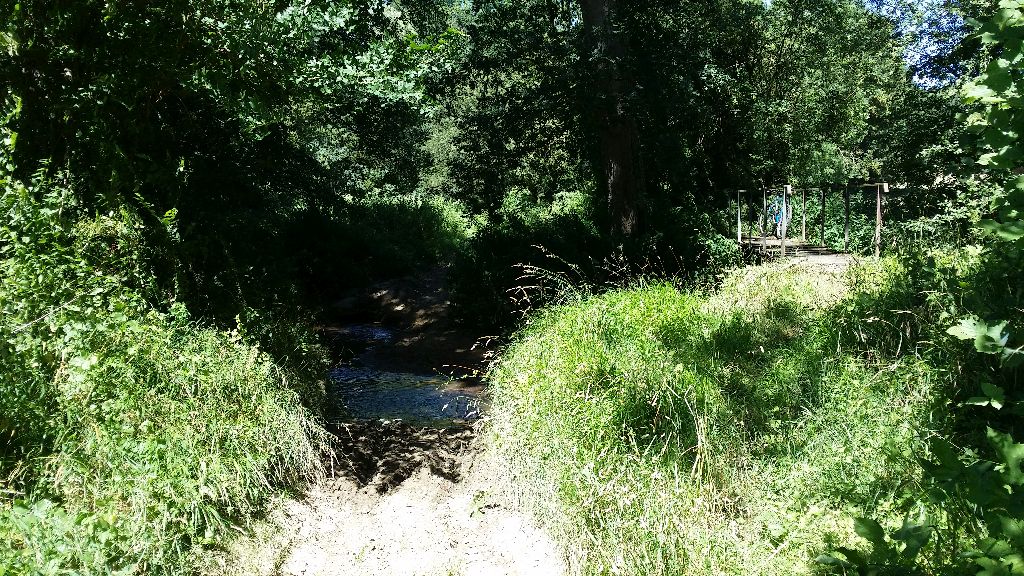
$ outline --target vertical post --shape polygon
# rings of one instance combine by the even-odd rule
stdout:
[[[782,208],[780,225],[781,231],[781,239],[780,243],[781,255],[783,259],[786,255],[786,241],[788,220],[790,204],[789,201],[789,197],[792,191],[792,186],[788,184],[784,186],[782,198]]]
[[[848,183],[844,193],[844,212],[845,216],[844,221],[844,252],[849,252],[849,233],[850,211],[850,188]]]
[[[875,242],[875,254],[876,258],[880,256],[881,235],[882,219],[882,207],[883,195],[888,193],[888,183],[883,183],[880,185],[876,186],[876,219]]]
[[[737,236],[737,243],[742,243],[742,234],[741,197],[741,190],[737,190],[736,197],[737,224],[737,228],[736,232]]]
[[[763,195],[763,209],[761,214],[762,224],[762,250],[766,252],[767,250],[767,189],[762,187]]]
[[[751,220],[750,222],[751,226],[750,230],[746,234],[746,238],[753,240],[754,238],[754,213],[758,211],[754,209],[754,191],[748,191],[746,194],[746,209],[751,216]]]
[[[826,191],[825,187],[822,187],[821,191],[821,202],[820,225],[820,245],[825,247],[825,230],[826,208]],[[829,189],[831,189],[831,185],[829,185]]]
[[[802,192],[802,206],[801,210],[802,220],[802,227],[801,240],[806,242],[807,223],[806,214],[806,201],[807,191],[805,188]]]

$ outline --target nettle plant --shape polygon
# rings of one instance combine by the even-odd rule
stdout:
[[[995,15],[985,23],[975,22],[976,34],[992,58],[982,74],[964,87],[965,101],[980,108],[968,117],[968,126],[978,134],[985,149],[978,162],[989,170],[992,176],[1006,182],[1005,193],[993,202],[994,218],[983,220],[980,226],[1005,241],[993,244],[991,250],[1018,255],[1024,238],[1024,175],[1020,174],[1024,159],[1019,138],[1024,128],[1024,0],[1002,0]],[[968,555],[981,574],[992,575],[1024,574],[1024,472],[1021,467],[1024,460],[1024,444],[1017,443],[1012,435],[987,427],[986,436],[991,448],[990,458],[976,457],[968,459],[949,450],[935,450],[936,460],[927,463],[926,470],[939,493],[969,506],[981,520],[987,534]],[[949,328],[946,333],[959,339],[972,341],[977,352],[999,356],[1001,370],[1016,370],[1024,358],[1021,347],[1011,346],[1007,320],[989,322],[972,315]],[[981,396],[969,399],[967,403],[1017,415],[1024,414],[1024,405],[1009,401],[1003,388],[991,383],[982,383]]]
[[[994,243],[990,249],[1007,254],[1019,254],[1024,236],[1024,175],[1019,175],[1024,159],[1019,140],[1024,127],[1024,25],[1024,3],[1020,0],[1002,0],[995,15],[985,23],[975,22],[976,34],[991,55],[991,60],[982,74],[964,87],[963,95],[968,104],[978,105],[979,109],[968,117],[968,126],[979,135],[985,151],[977,161],[994,177],[1006,182],[1005,193],[993,201],[994,218],[982,220],[981,227],[1002,239],[1002,243]],[[988,458],[970,452],[958,454],[948,446],[935,446],[933,459],[925,463],[925,471],[940,502],[960,506],[974,513],[987,533],[966,555],[979,574],[992,575],[1024,574],[1024,447],[1009,434],[986,426],[986,436],[990,449]],[[1007,320],[989,322],[972,315],[946,330],[948,334],[959,339],[972,341],[978,353],[998,356],[1001,371],[1017,370],[1023,358],[1022,347],[1011,346]],[[980,396],[968,399],[966,403],[1018,416],[1024,413],[1024,404],[1008,399],[1003,388],[983,381]]]
[[[1017,241],[1024,237],[1024,175],[1019,174],[1024,158],[1019,141],[1020,134],[1024,129],[1024,95],[1021,91],[1024,86],[1024,0],[1002,0],[994,17],[985,23],[975,23],[979,39],[990,51],[992,58],[984,72],[964,87],[964,97],[968,104],[980,105],[980,109],[967,118],[968,126],[981,137],[985,151],[977,162],[1009,180],[1005,195],[996,199],[993,207],[998,217],[982,221],[982,227],[1009,241]]]

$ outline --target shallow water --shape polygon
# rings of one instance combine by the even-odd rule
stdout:
[[[397,339],[397,331],[376,325],[349,325],[331,331],[347,347],[354,351],[354,358],[329,372],[328,392],[331,403],[330,421],[339,422],[354,419],[397,419],[417,425],[444,426],[480,418],[479,401],[475,394],[451,386],[451,379],[441,375],[391,371],[386,367],[366,365],[362,360],[366,353],[378,347],[392,345]]]

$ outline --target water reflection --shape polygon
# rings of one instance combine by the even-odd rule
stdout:
[[[437,375],[390,371],[383,367],[365,365],[360,359],[374,348],[391,345],[398,339],[394,330],[375,325],[349,325],[330,331],[359,354],[349,362],[332,370],[329,374],[329,392],[331,400],[330,420],[337,422],[352,419],[398,419],[417,425],[443,426],[480,418],[479,403],[475,393],[453,387],[450,378]]]

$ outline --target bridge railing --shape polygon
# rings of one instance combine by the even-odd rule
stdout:
[[[769,224],[768,219],[769,193],[773,194],[773,203],[780,195],[779,208],[785,217],[781,218],[780,227],[780,256],[786,256],[788,235],[791,222],[795,191],[800,193],[801,216],[800,237],[801,242],[807,242],[807,207],[808,193],[817,192],[820,201],[819,224],[819,238],[821,245],[825,246],[826,206],[826,193],[842,191],[844,210],[843,241],[843,252],[849,252],[850,238],[850,197],[853,190],[873,190],[875,194],[875,226],[873,242],[875,256],[879,257],[881,248],[884,206],[885,198],[889,193],[889,182],[876,182],[844,185],[827,185],[795,189],[790,183],[777,187],[763,187],[756,189],[736,189],[736,239],[738,243],[744,243],[743,231],[744,225],[744,206],[747,213],[754,215],[745,223],[749,224],[747,238],[752,245],[756,236],[760,241],[762,251],[767,252]],[[761,198],[761,211],[756,210],[755,204],[758,191]],[[757,218],[761,220],[759,228]]]

